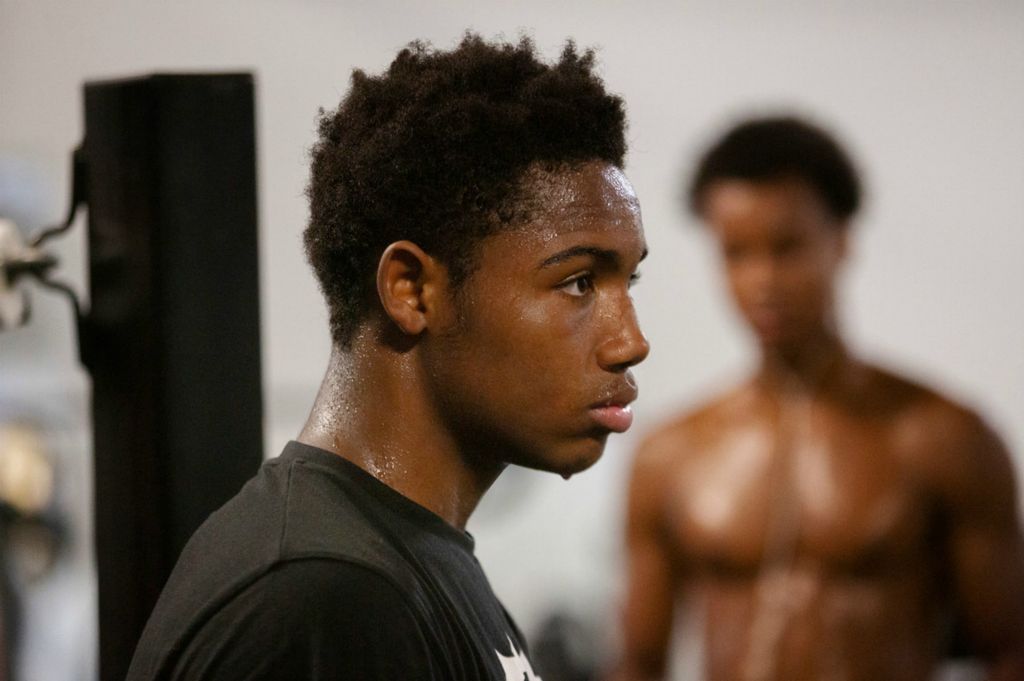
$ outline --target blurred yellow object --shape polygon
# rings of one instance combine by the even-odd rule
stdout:
[[[54,471],[46,451],[41,432],[27,424],[9,423],[0,425],[0,500],[26,516],[38,515],[51,504],[54,486]]]

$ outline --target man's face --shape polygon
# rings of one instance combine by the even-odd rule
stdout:
[[[619,169],[596,161],[568,171],[531,173],[526,188],[537,205],[528,223],[486,238],[478,247],[477,267],[454,300],[457,319],[445,331],[431,338],[423,349],[433,393],[439,401],[438,412],[468,451],[499,460],[567,475],[585,469],[599,459],[609,432],[628,429],[632,416],[627,406],[636,396],[636,385],[629,368],[644,359],[649,349],[636,320],[630,288],[646,249],[638,203],[631,187]]]
[[[764,347],[784,349],[797,347],[832,324],[835,279],[845,251],[845,227],[832,218],[822,201],[805,182],[794,180],[755,182],[724,179],[709,186],[705,193],[704,216],[718,240],[730,289],[739,310]]]

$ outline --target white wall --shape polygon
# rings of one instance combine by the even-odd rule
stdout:
[[[84,80],[156,71],[252,69],[258,74],[262,292],[268,451],[274,452],[298,430],[329,351],[323,307],[299,249],[306,213],[303,191],[317,108],[337,105],[353,66],[379,72],[404,43],[418,37],[449,47],[465,28],[515,38],[521,29],[532,33],[545,54],[554,57],[566,36],[597,47],[607,85],[626,98],[630,118],[628,170],[642,201],[651,254],[636,292],[640,316],[655,349],[638,372],[642,391],[635,432],[613,441],[602,464],[570,482],[517,470],[499,483],[472,526],[497,590],[527,629],[559,601],[581,611],[609,617],[616,589],[622,488],[631,445],[660,418],[742,371],[749,348],[723,297],[709,245],[679,208],[680,180],[702,145],[734,117],[754,110],[797,109],[835,127],[865,168],[870,195],[847,288],[846,328],[856,348],[953,392],[988,414],[1024,464],[1024,316],[1019,298],[1024,285],[1024,4],[1015,1],[847,2],[712,0],[665,2],[449,0],[418,3],[257,0],[222,2],[0,0],[0,207],[31,229],[58,220],[66,206],[68,153],[82,134],[80,86]],[[0,405],[63,405],[62,432],[79,429],[78,450],[85,450],[84,378],[75,365],[63,302],[37,293],[35,322],[30,328],[0,335]],[[66,277],[83,287],[81,234],[60,244]],[[41,662],[33,679],[59,678]],[[78,475],[67,486],[88,484]]]

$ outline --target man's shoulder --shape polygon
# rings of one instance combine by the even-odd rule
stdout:
[[[1007,449],[991,426],[979,412],[970,406],[926,384],[885,369],[871,367],[871,380],[876,388],[872,392],[874,406],[889,424],[896,449],[922,482],[934,492],[948,499],[981,494],[1001,481],[1012,484],[1014,475]]]
[[[247,483],[237,495],[208,518],[188,542],[180,557],[165,591],[180,592],[184,601],[200,599],[208,604],[230,597],[246,584],[290,561],[316,558],[372,567],[401,579],[403,561],[385,529],[388,521],[378,504],[362,492],[359,483],[347,477],[345,466],[331,467],[333,461],[281,455],[264,463],[257,475]]]
[[[206,573],[219,560],[227,572],[236,573],[244,569],[259,573],[276,563],[296,558],[319,557],[349,559],[369,564],[381,558],[387,543],[370,539],[379,536],[380,519],[375,517],[371,505],[359,492],[358,486],[347,481],[344,475],[302,458],[281,456],[264,463],[259,472],[228,502],[209,517],[190,539],[179,561],[182,568],[197,568]]]
[[[921,381],[879,366],[865,364],[864,390],[854,398],[873,409],[896,429],[896,436],[901,445],[931,450],[937,447],[944,449],[956,449],[962,446],[969,446],[978,438],[991,434],[991,429],[978,412],[966,404]]]
[[[295,609],[281,611],[283,617],[331,617],[322,605],[345,602],[361,613],[369,598],[382,598],[398,604],[394,594],[406,594],[406,601],[416,593],[417,581],[381,528],[381,521],[353,489],[347,488],[345,479],[300,459],[280,457],[264,463],[259,473],[197,530],[184,549],[162,593],[140,643],[140,665],[159,669],[212,621],[270,599],[280,603],[294,601]]]

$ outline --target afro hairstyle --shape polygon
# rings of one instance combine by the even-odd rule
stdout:
[[[481,239],[513,224],[521,213],[518,204],[524,202],[523,178],[530,167],[558,169],[596,160],[621,168],[626,149],[624,104],[620,97],[609,94],[594,69],[594,51],[579,52],[570,40],[555,64],[541,62],[530,39],[522,38],[517,44],[488,42],[468,32],[454,50],[441,51],[416,41],[401,51],[383,75],[369,76],[359,69],[352,73],[350,90],[335,111],[320,112],[318,141],[313,146],[309,186],[310,219],[304,234],[305,251],[327,302],[333,343],[346,348],[374,303],[376,268],[387,245],[407,238],[446,265],[453,286],[457,289],[473,270],[475,247]]]

